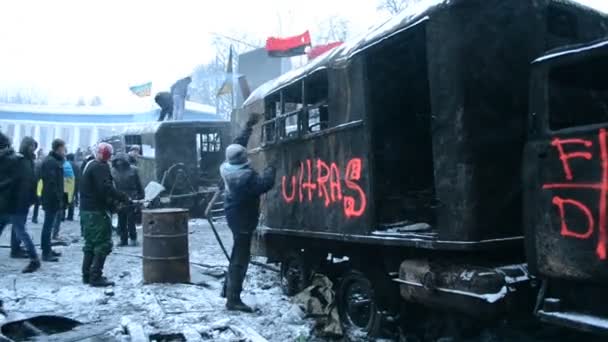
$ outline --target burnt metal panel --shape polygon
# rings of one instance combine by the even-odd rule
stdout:
[[[583,124],[566,128],[550,126],[564,124],[552,118],[556,111],[551,101],[562,98],[571,102],[562,104],[575,111],[579,120],[584,120],[586,112],[593,112],[594,101],[573,102],[570,93],[558,93],[566,88],[552,88],[552,82],[561,80],[550,77],[553,70],[562,70],[561,77],[567,77],[570,84],[589,82],[606,92],[608,86],[598,83],[608,78],[605,67],[608,63],[608,44],[595,43],[585,46],[573,46],[563,51],[556,51],[536,61],[531,93],[534,99],[531,103],[530,137],[524,158],[526,249],[532,271],[537,275],[554,279],[584,281],[603,283],[608,282],[606,230],[606,183],[608,179],[608,149],[606,133],[608,121]],[[586,74],[581,72],[585,64],[589,69]],[[604,67],[594,66],[599,61],[603,61]],[[598,94],[593,94],[595,99],[600,99]]]
[[[265,156],[254,156],[258,164],[263,163],[260,157],[276,161],[272,163],[277,167],[277,184],[264,198],[264,219],[267,226],[273,228],[286,228],[305,231],[338,232],[345,234],[368,234],[371,226],[370,214],[373,206],[369,196],[369,181],[368,174],[369,164],[367,156],[367,141],[364,126],[361,122],[355,122],[349,127],[340,127],[321,132],[315,135],[298,140],[278,144],[268,147],[264,151]]]
[[[455,0],[426,12],[427,58],[432,115],[432,147],[436,196],[438,201],[436,225],[437,241],[462,243],[466,246],[478,241],[509,241],[522,235],[522,183],[521,179],[522,157],[526,135],[529,94],[530,63],[556,43],[547,27],[548,7],[554,1],[509,1],[493,0],[481,1]],[[308,232],[327,232],[337,236],[345,234],[369,234],[379,226],[374,217],[372,185],[374,157],[370,148],[371,135],[383,132],[372,132],[368,126],[370,114],[367,101],[365,67],[359,59],[372,49],[366,49],[352,55],[344,56],[318,64],[316,68],[327,68],[329,77],[330,120],[335,119],[329,131],[308,138],[302,137],[264,147],[253,145],[258,166],[278,161],[278,185],[265,199],[264,220],[271,229]],[[361,158],[362,171],[359,184],[367,196],[367,209],[364,215],[355,220],[345,218],[339,201],[331,201],[326,208],[316,188],[309,202],[306,190],[300,203],[299,187],[294,194],[291,186],[293,178],[297,186],[308,177],[307,161],[312,162],[311,177],[315,178],[315,163],[320,159],[328,164],[335,161],[343,177],[347,165],[354,158]],[[605,17],[566,1],[559,6],[579,21],[580,34],[563,37],[567,42],[579,42],[590,37],[605,34]],[[347,123],[360,113],[364,121],[359,128],[344,129],[339,123]],[[281,78],[281,84],[292,84],[306,75],[293,73],[294,79]],[[374,49],[382,48],[383,39],[375,37]],[[394,39],[400,39],[400,33],[386,31]],[[269,90],[269,96],[276,96],[276,91]]]

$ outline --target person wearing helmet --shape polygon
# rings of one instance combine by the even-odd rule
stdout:
[[[129,197],[115,188],[109,164],[113,151],[112,146],[107,143],[100,143],[97,147],[94,160],[89,161],[82,169],[80,195],[80,208],[81,226],[85,241],[83,249],[82,277],[83,283],[96,287],[104,287],[115,285],[103,276],[103,270],[106,258],[110,254],[112,247],[112,234],[111,213],[116,207],[128,205]]]
[[[252,308],[243,303],[240,296],[244,279],[248,268],[252,235],[257,226],[259,215],[260,196],[268,191],[274,186],[275,178],[275,168],[267,167],[261,176],[250,166],[246,147],[253,127],[258,121],[258,116],[252,116],[248,121],[245,129],[226,150],[226,161],[220,166],[220,173],[224,183],[225,195],[224,205],[227,221],[233,235],[233,245],[226,282],[227,309],[248,312],[253,312]]]

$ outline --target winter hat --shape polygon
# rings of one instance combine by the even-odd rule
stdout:
[[[237,144],[230,144],[226,149],[226,160],[229,164],[234,165],[245,165],[249,163],[248,157],[247,156],[247,152],[246,148],[241,145]]]
[[[111,159],[111,157],[113,153],[113,146],[107,143],[103,142],[97,145],[96,154],[97,158],[101,161],[106,162]]]
[[[2,149],[10,147],[11,143],[10,139],[7,136],[0,132],[0,149]]]

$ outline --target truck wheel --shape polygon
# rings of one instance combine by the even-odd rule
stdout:
[[[371,281],[362,273],[358,271],[349,271],[341,280],[338,288],[337,297],[338,310],[340,314],[342,321],[346,328],[351,327],[358,328],[366,332],[370,336],[377,336],[381,333],[382,315],[378,308],[373,287]]]
[[[310,266],[307,262],[303,253],[293,252],[289,252],[284,257],[281,263],[280,273],[282,290],[286,296],[294,296],[310,285]]]

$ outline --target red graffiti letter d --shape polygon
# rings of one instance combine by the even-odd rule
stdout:
[[[559,197],[555,196],[552,201],[554,205],[558,207],[561,223],[561,235],[567,237],[571,237],[579,239],[587,239],[593,234],[594,228],[594,220],[592,215],[588,207],[581,203],[577,201],[570,199],[563,199]],[[587,220],[587,228],[585,232],[581,233],[570,230],[566,222],[565,207],[566,204],[570,205],[579,209],[586,216]]]

